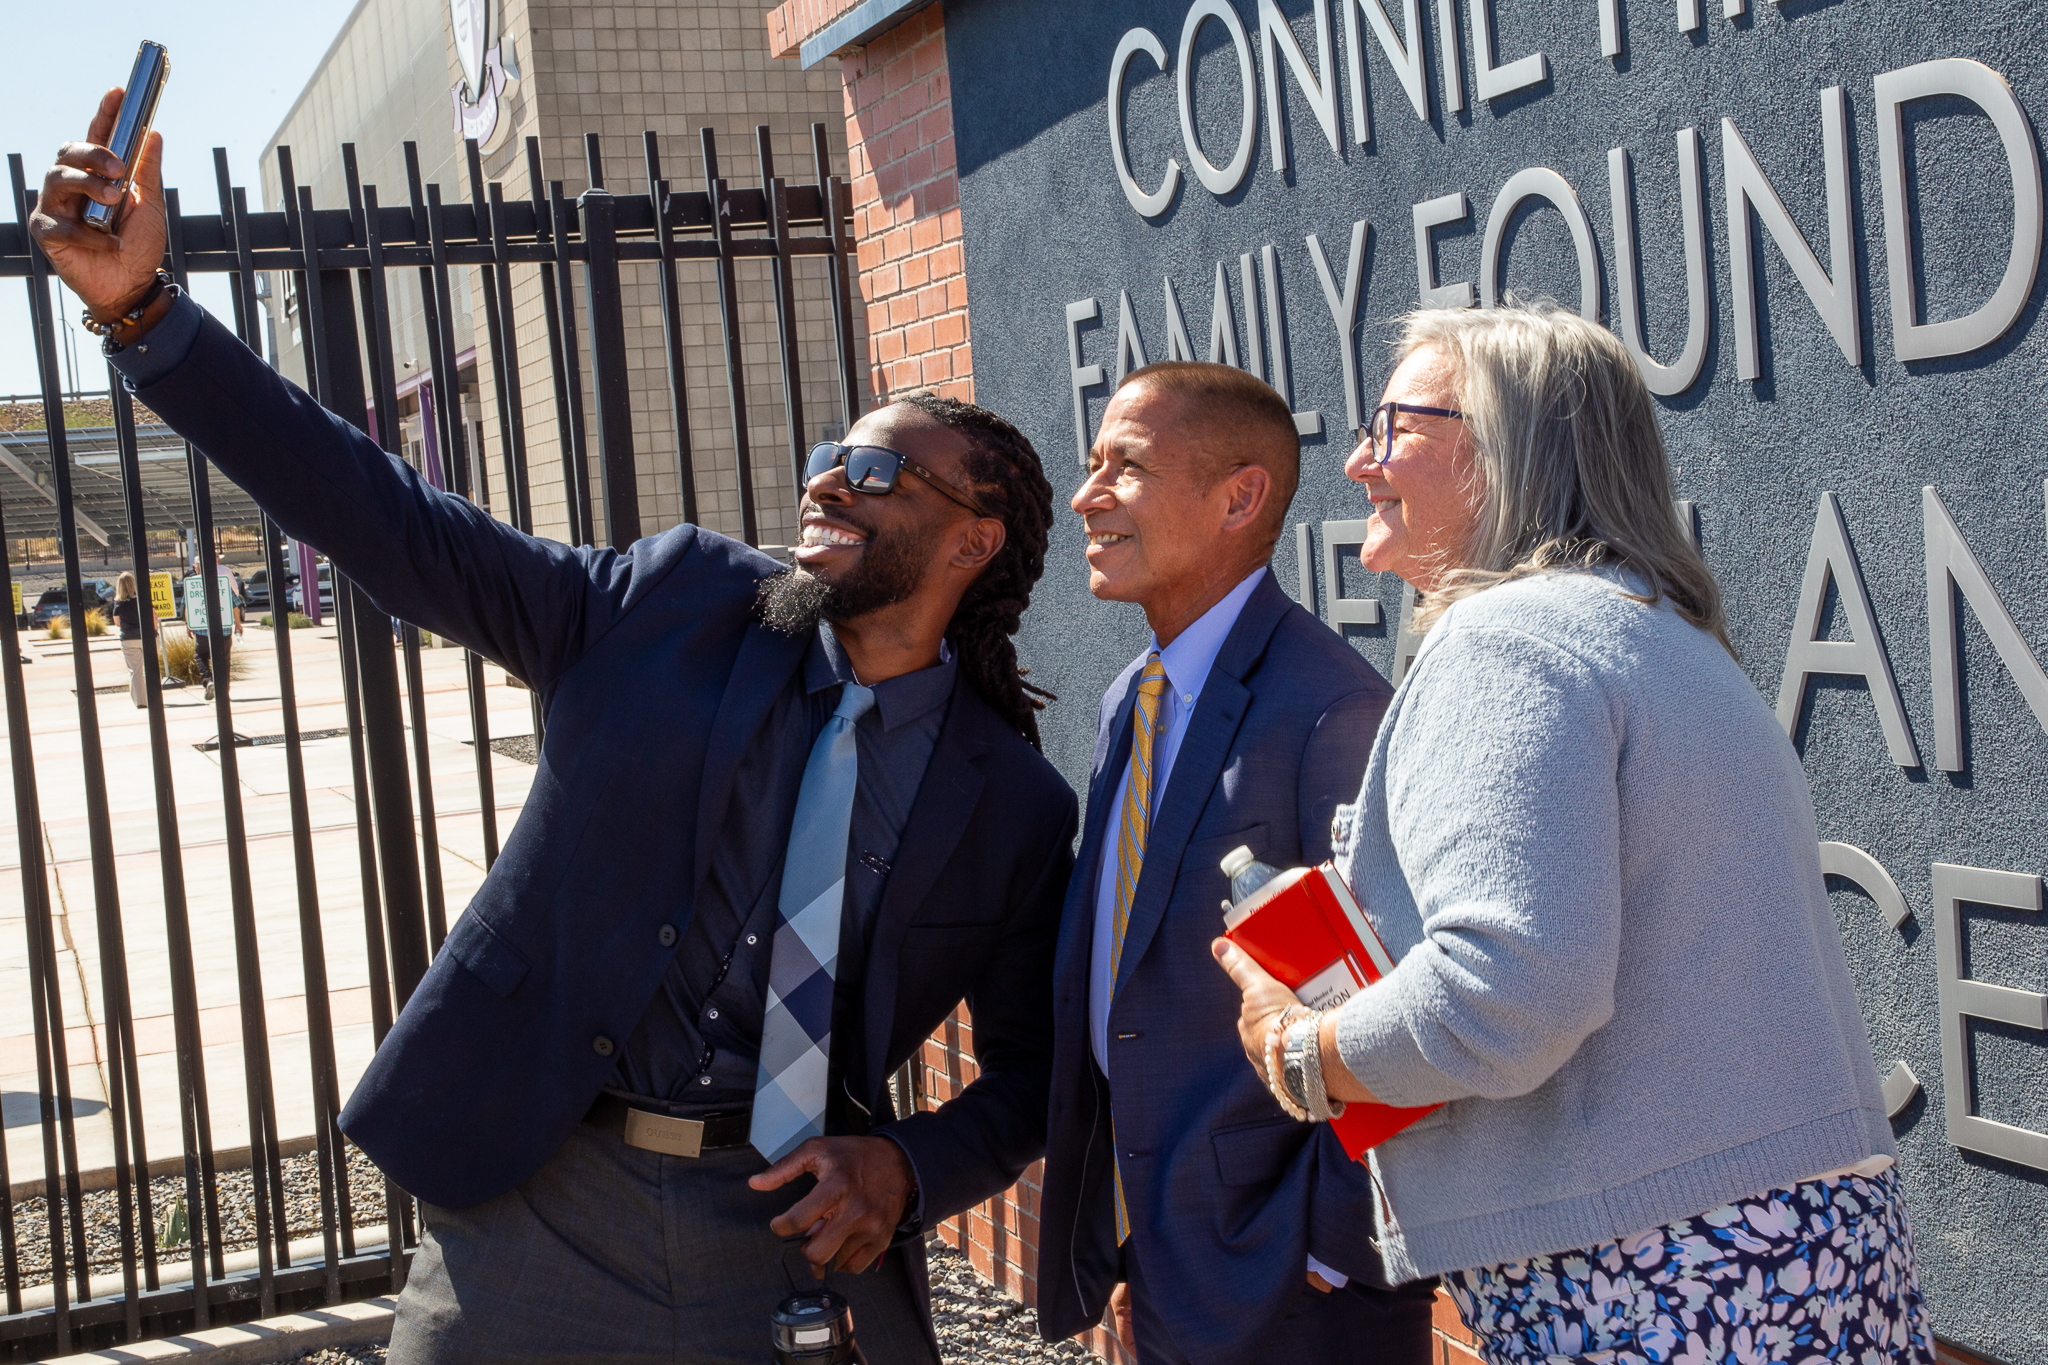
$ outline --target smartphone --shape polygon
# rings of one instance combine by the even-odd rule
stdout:
[[[131,167],[146,142],[169,71],[168,50],[160,43],[144,40],[140,45],[108,147],[124,164]],[[83,220],[90,227],[110,235],[115,231],[122,206],[93,202],[86,207]],[[119,185],[125,191],[129,182],[125,178]]]

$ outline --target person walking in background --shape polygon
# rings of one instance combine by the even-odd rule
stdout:
[[[1065,907],[1058,957],[1054,1097],[1042,1200],[1038,1314],[1045,1337],[1058,1340],[1110,1316],[1125,1345],[1143,1365],[1250,1365],[1254,1362],[1417,1365],[1429,1358],[1432,1282],[1391,1289],[1376,1253],[1354,1231],[1371,1220],[1370,1181],[1329,1133],[1296,1126],[1238,1065],[1230,1015],[1237,996],[1207,955],[1229,888],[1219,860],[1241,843],[1280,866],[1324,859],[1334,806],[1354,792],[1391,689],[1373,667],[1281,590],[1268,565],[1299,478],[1299,441],[1287,403],[1261,380],[1227,365],[1167,362],[1134,371],[1112,397],[1073,508],[1084,521],[1091,592],[1141,608],[1152,639],[1102,698],[1083,843]]]
[[[339,1118],[341,1130],[424,1209],[418,1252],[396,1309],[389,1359],[399,1365],[540,1359],[750,1365],[767,1355],[768,1317],[789,1292],[785,1252],[850,1300],[864,1350],[880,1365],[936,1364],[922,1231],[1008,1188],[1043,1151],[1051,1050],[1051,959],[1076,823],[1076,797],[1037,748],[1041,697],[1023,679],[1012,640],[1042,571],[1053,497],[1030,442],[986,409],[922,394],[879,408],[809,454],[794,565],[688,523],[614,550],[536,539],[441,489],[296,389],[156,272],[165,246],[157,135],[137,163],[119,239],[82,224],[85,203],[120,199],[125,168],[102,147],[119,105],[116,90],[46,178],[32,228],[61,277],[114,333],[112,362],[149,408],[206,454],[289,534],[318,544],[377,608],[477,650],[535,689],[547,721],[533,790],[499,858],[428,966]],[[888,1079],[969,998],[978,1077],[936,1110],[894,1113]]]
[[[113,612],[129,676],[131,700],[138,709],[147,708],[147,689],[142,632],[145,625],[154,636],[157,631],[157,622],[152,606],[138,597],[136,580],[132,571],[123,571],[118,575]]]
[[[1823,881],[1810,790],[1798,756],[1728,644],[1719,585],[1673,513],[1671,479],[1652,400],[1622,342],[1598,325],[1546,304],[1486,311],[1422,311],[1409,316],[1385,399],[1347,469],[1374,505],[1362,561],[1418,588],[1424,642],[1382,725],[1358,800],[1339,811],[1336,860],[1399,966],[1330,1014],[1315,1015],[1225,939],[1215,953],[1241,990],[1240,1041],[1259,1073],[1274,1033],[1317,1055],[1328,1101],[1442,1107],[1369,1153],[1383,1193],[1376,1236],[1394,1274],[1441,1274],[1488,1362],[1934,1361],[1934,1345],[1875,1066]]]
[[[228,574],[223,569],[210,591],[203,573],[202,560],[195,555],[191,574],[185,579],[183,597],[185,622],[193,638],[195,666],[207,701],[214,700],[217,682],[224,687],[228,679],[229,660],[234,638],[241,636],[242,616],[239,599],[234,595]],[[231,629],[223,629],[220,659],[214,660],[208,611],[215,605],[225,607]]]

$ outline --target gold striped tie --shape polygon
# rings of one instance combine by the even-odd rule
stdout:
[[[1114,937],[1111,947],[1111,981],[1112,999],[1120,969],[1121,955],[1131,909],[1144,858],[1152,812],[1154,743],[1167,679],[1160,655],[1154,650],[1141,676],[1133,719],[1134,730],[1129,779],[1120,817],[1114,909]],[[1113,1164],[1118,1245],[1129,1237],[1129,1220],[1118,1155]],[[1112,1144],[1115,1140],[1114,1117],[1112,1113]]]

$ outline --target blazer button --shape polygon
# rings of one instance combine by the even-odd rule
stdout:
[[[608,1057],[614,1053],[616,1047],[610,1038],[600,1035],[593,1039],[592,1045],[594,1050],[599,1056]]]
[[[663,924],[658,931],[657,937],[661,946],[665,948],[673,947],[678,939],[678,932],[672,924]]]

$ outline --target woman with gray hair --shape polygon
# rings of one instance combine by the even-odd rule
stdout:
[[[1800,760],[1731,652],[1716,580],[1676,518],[1653,402],[1621,342],[1594,323],[1542,306],[1412,313],[1383,402],[1347,468],[1374,504],[1362,561],[1418,588],[1424,641],[1380,728],[1357,804],[1338,808],[1335,858],[1399,965],[1335,1011],[1317,1015],[1224,939],[1216,955],[1245,993],[1239,1025],[1248,1056],[1292,1111],[1323,1118],[1358,1100],[1437,1109],[1369,1153],[1380,1191],[1378,1238],[1391,1279],[1442,1275],[1488,1361],[1934,1360],[1879,1082],[1819,866],[1814,812]]]

